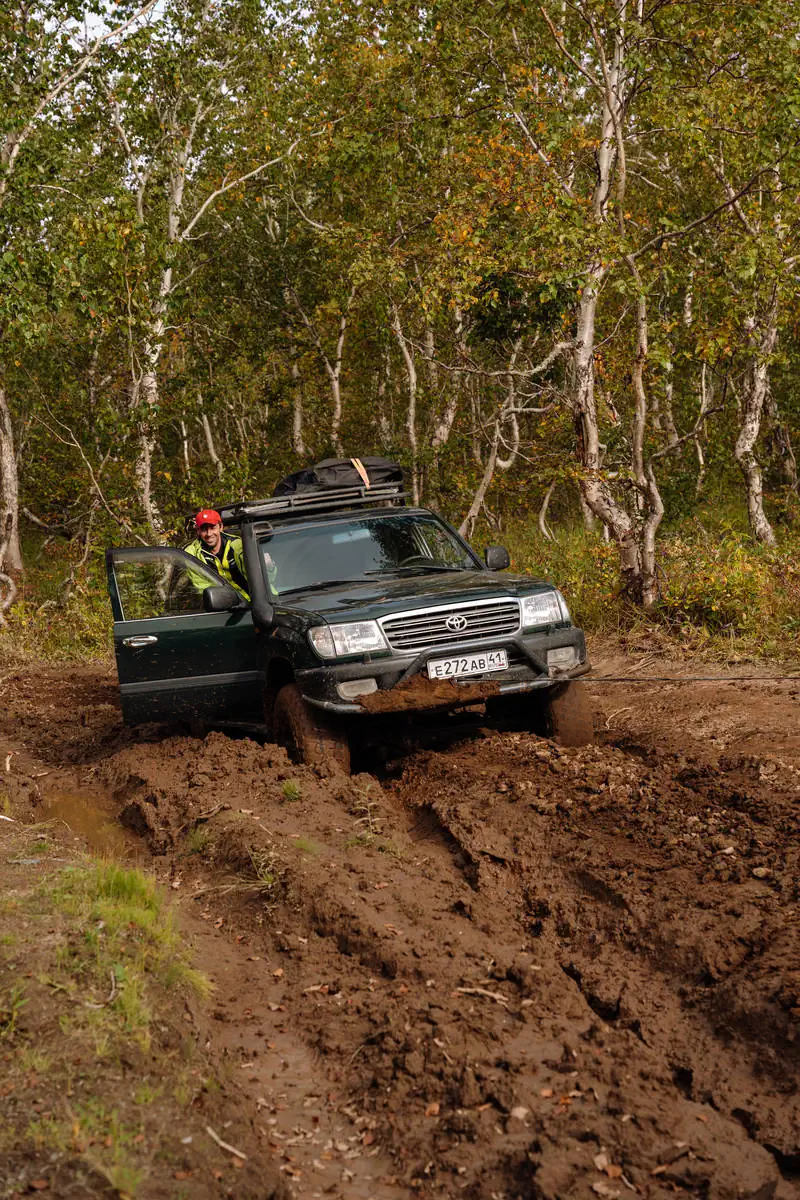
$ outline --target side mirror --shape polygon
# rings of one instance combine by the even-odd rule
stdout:
[[[510,565],[510,559],[509,554],[506,548],[498,545],[492,545],[485,548],[484,555],[484,560],[488,569],[492,571],[501,571],[507,569]]]
[[[204,612],[222,612],[244,607],[242,597],[231,587],[226,584],[208,587],[204,590],[202,599]]]

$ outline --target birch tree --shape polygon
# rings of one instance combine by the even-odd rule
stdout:
[[[152,490],[152,463],[161,398],[159,371],[168,332],[175,326],[181,305],[187,302],[189,284],[202,269],[217,239],[226,233],[220,210],[285,162],[295,148],[291,144],[271,154],[267,128],[242,149],[236,135],[253,120],[254,96],[249,88],[254,60],[264,62],[262,38],[267,35],[257,4],[216,5],[207,0],[191,4],[167,4],[160,12],[160,22],[133,49],[129,62],[112,61],[102,81],[109,137],[115,139],[119,189],[124,187],[149,268],[137,284],[131,358],[129,402],[136,421],[139,447],[135,467],[136,489],[146,522],[155,536],[164,528]]]
[[[41,154],[43,144],[57,138],[77,86],[107,46],[121,40],[147,16],[157,0],[134,6],[125,19],[89,35],[87,21],[92,9],[74,0],[56,4],[42,0],[34,4],[10,4],[0,15],[0,44],[6,83],[0,102],[0,279],[7,302],[0,307],[0,530],[0,572],[4,566],[11,575],[21,573],[23,565],[19,539],[19,475],[11,401],[8,394],[6,358],[9,324],[29,337],[37,335],[34,314],[38,301],[29,292],[36,286],[27,270],[27,257],[39,242],[49,193],[60,190],[60,184],[42,179],[42,161],[35,163],[36,150]]]

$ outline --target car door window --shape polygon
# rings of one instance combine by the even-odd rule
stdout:
[[[124,621],[143,620],[165,616],[203,612],[203,592],[210,586],[218,586],[224,581],[199,563],[190,567],[177,559],[166,550],[163,555],[152,555],[140,560],[124,557],[114,558],[114,572]]]

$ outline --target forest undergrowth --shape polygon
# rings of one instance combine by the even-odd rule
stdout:
[[[690,655],[730,662],[763,659],[789,661],[800,656],[800,534],[788,528],[779,534],[776,546],[755,545],[747,538],[742,515],[727,513],[690,517],[666,530],[659,544],[660,603],[648,614],[626,599],[620,578],[616,545],[577,525],[563,525],[554,530],[554,540],[546,540],[532,520],[508,522],[499,530],[478,526],[472,542],[476,549],[498,540],[509,547],[512,570],[552,581],[564,592],[574,621],[591,636],[615,639],[631,651],[644,646],[668,654]],[[58,662],[111,658],[113,647],[102,547],[96,546],[79,569],[71,566],[78,552],[64,541],[51,541],[43,547],[29,543],[25,553],[29,564],[16,606],[8,613],[6,627],[0,629],[0,658],[7,664],[36,660]]]

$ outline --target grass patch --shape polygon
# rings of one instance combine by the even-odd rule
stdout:
[[[71,920],[72,930],[55,957],[59,973],[53,982],[72,995],[83,994],[87,1007],[83,1020],[100,1034],[109,1021],[118,1023],[126,1033],[135,1033],[144,1046],[148,1044],[151,1009],[148,993],[152,985],[180,988],[201,998],[210,994],[210,981],[189,964],[184,943],[165,905],[164,896],[154,880],[139,871],[113,863],[95,862],[90,865],[65,869],[41,884],[41,896]]]
[[[262,847],[251,847],[249,853],[256,885],[257,883],[259,892],[268,899],[276,899],[283,882],[283,876],[276,851],[274,846]]]
[[[52,1196],[118,1195],[123,1200],[152,1195],[193,1195],[219,1164],[218,1150],[203,1133],[206,1123],[222,1130],[225,1120],[243,1120],[237,1098],[205,1084],[225,1068],[213,1058],[213,1049],[198,1042],[196,1025],[184,1021],[210,989],[209,979],[192,967],[184,937],[173,924],[167,893],[144,872],[101,861],[78,857],[69,866],[48,859],[21,870],[0,860],[0,897],[4,897],[3,931],[14,951],[0,956],[0,1086],[4,1114],[0,1127],[0,1197],[24,1195],[39,1187]],[[23,826],[9,831],[8,858],[26,857],[38,830]],[[186,1169],[186,1137],[191,1137],[191,1183],[183,1193],[176,1183],[176,1171]],[[251,1166],[245,1165],[236,1182],[241,1183]],[[247,1194],[257,1188],[250,1178]]]
[[[14,983],[0,993],[0,1040],[10,1040],[14,1038],[22,1011],[27,1002],[23,985]]]
[[[72,1153],[79,1156],[100,1176],[123,1197],[136,1197],[146,1174],[137,1162],[136,1147],[142,1139],[142,1127],[124,1122],[116,1108],[108,1109],[98,1098],[92,1098],[74,1108],[68,1108],[68,1116],[64,1118],[50,1117],[30,1122],[26,1132],[29,1143],[36,1150],[58,1154]]]
[[[373,845],[378,837],[382,836],[383,830],[377,801],[370,799],[370,784],[358,790],[359,794],[349,810],[354,817],[355,833],[345,842],[345,848],[366,847]]]
[[[194,826],[185,839],[185,847],[189,853],[198,854],[203,854],[208,848],[211,842],[211,835],[205,823]]]
[[[312,839],[303,836],[299,836],[292,839],[292,844],[295,849],[302,853],[310,855],[318,855],[320,852],[320,846]]]
[[[291,780],[286,780],[282,785],[281,791],[284,800],[288,802],[295,802],[300,800],[302,794],[301,789],[297,781]]]

